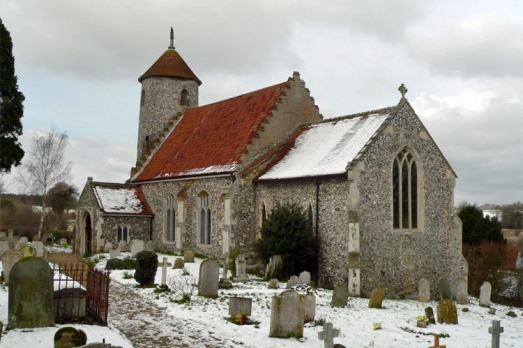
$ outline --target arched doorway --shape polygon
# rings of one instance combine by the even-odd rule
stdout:
[[[86,211],[84,219],[85,233],[85,243],[86,241],[85,250],[87,252],[92,252],[92,226],[90,214]]]

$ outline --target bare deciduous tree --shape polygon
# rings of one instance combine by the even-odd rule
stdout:
[[[71,162],[65,163],[64,153],[68,142],[68,135],[64,132],[59,134],[54,127],[44,134],[35,134],[32,139],[31,148],[24,159],[18,180],[24,188],[33,194],[42,196],[42,209],[40,223],[37,236],[41,238],[42,230],[46,213],[46,198],[49,189],[59,182],[67,182],[70,178]]]

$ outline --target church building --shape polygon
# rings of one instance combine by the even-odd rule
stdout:
[[[126,183],[104,183],[88,178],[78,203],[75,251],[79,253],[99,250],[108,242],[137,239],[153,242],[155,251],[183,252],[186,248],[217,259],[238,248],[249,253],[260,234],[261,223],[277,203],[297,203],[307,211],[319,244],[318,280],[323,287],[346,283],[353,296],[368,296],[375,286],[384,286],[389,295],[410,296],[415,293],[420,279],[428,279],[434,295],[442,278],[448,278],[454,294],[459,280],[467,279],[467,264],[461,252],[461,222],[454,212],[454,189],[457,176],[406,98],[407,89],[401,84],[399,103],[394,106],[324,120],[298,71],[281,83],[204,106],[199,105],[198,91],[202,83],[174,48],[171,35],[171,46],[138,80],[142,84],[138,133],[137,160]]]

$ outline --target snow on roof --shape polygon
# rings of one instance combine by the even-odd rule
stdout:
[[[137,192],[134,188],[118,187],[112,187],[94,186],[94,193],[103,211],[107,213],[134,214],[139,214],[144,213],[144,207],[138,196]]]
[[[294,145],[286,155],[286,156],[259,178],[259,180],[281,179],[341,174],[345,172],[347,164],[353,160],[390,114],[371,114],[371,115],[321,123],[311,126],[296,138]]]

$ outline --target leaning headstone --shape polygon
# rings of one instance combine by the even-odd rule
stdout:
[[[424,302],[422,303],[430,302],[430,281],[424,278],[419,281],[419,288],[418,292],[419,298],[419,302]]]
[[[345,284],[341,284],[339,285],[335,285],[332,298],[330,305],[332,307],[345,307],[347,306],[349,293],[348,292],[348,286]]]
[[[291,276],[287,283],[286,288],[289,289],[297,285],[299,285],[299,278],[296,276]]]
[[[265,277],[269,279],[276,278],[277,278],[281,275],[283,262],[281,256],[279,255],[273,255],[270,259],[269,264],[268,264]]]
[[[10,250],[9,242],[7,241],[1,241],[0,244],[0,256],[4,253]]]
[[[176,269],[182,269],[184,266],[184,260],[181,258],[176,258],[173,268]]]
[[[500,326],[500,321],[497,320],[493,320],[492,324],[492,328],[491,326],[488,331],[492,336],[491,347],[494,348],[499,348],[500,346],[500,334],[504,332],[504,328]]]
[[[142,240],[136,239],[132,241],[131,248],[131,257],[135,257],[138,253],[144,250],[144,243]]]
[[[45,254],[45,248],[43,243],[39,241],[35,241],[37,242],[33,242],[32,245],[36,252],[36,257],[43,258]]]
[[[199,278],[198,291],[198,296],[213,298],[218,298],[219,267],[219,262],[215,259],[211,258],[203,261],[200,266]]]
[[[113,250],[113,244],[111,242],[107,242],[104,247],[104,251],[107,252],[109,252]]]
[[[71,327],[62,327],[55,333],[54,338],[54,348],[62,348],[79,347],[86,344],[87,340],[86,334],[81,330]]]
[[[428,323],[433,325],[436,323],[435,320],[433,308],[429,306],[425,308],[425,317],[428,319]]]
[[[456,301],[458,304],[465,305],[469,304],[468,289],[468,280],[466,278],[458,280],[456,295]]]
[[[66,238],[62,238],[61,240],[60,238],[60,245],[67,245],[68,243],[67,244],[67,240]]]
[[[17,250],[10,250],[6,252],[1,256],[1,259],[3,267],[4,282],[9,283],[10,279],[10,273],[13,266],[22,258],[22,254],[21,251]]]
[[[247,264],[245,256],[241,254],[236,258],[235,262],[236,270],[236,276],[233,281],[244,281],[248,280],[247,274],[246,271],[246,264]]]
[[[9,328],[30,328],[54,326],[53,285],[53,273],[47,262],[41,259],[33,257],[28,257],[21,260],[15,264],[11,271],[9,289],[9,299],[8,308]]]
[[[110,257],[110,259],[114,259],[120,256],[121,256],[121,253],[120,249],[114,249],[109,251]]]
[[[311,279],[311,275],[309,272],[305,271],[304,271],[300,273],[298,280],[298,284],[301,285],[310,285]]]
[[[324,322],[323,327],[324,331],[318,333],[318,339],[319,339],[324,341],[324,348],[334,348],[334,344],[333,341],[335,337],[339,337],[339,330],[337,329],[333,329],[333,324],[328,322]]]
[[[382,303],[384,298],[385,292],[380,286],[372,291],[370,296],[368,308],[382,308]]]
[[[166,286],[167,274],[167,267],[169,267],[173,265],[167,262],[167,257],[163,257],[163,261],[162,263],[158,263],[158,266],[162,267],[161,284],[162,286]]]
[[[439,283],[440,300],[447,299],[452,299],[452,294],[450,288],[450,283],[447,277],[442,277]]]
[[[241,314],[245,316],[249,316],[251,315],[252,307],[252,299],[250,298],[238,297],[230,297],[229,306],[229,314],[231,318],[231,320],[235,320],[236,316],[239,314]]]
[[[480,288],[479,305],[482,306],[488,307],[490,305],[491,293],[491,285],[488,281],[484,281]]]
[[[269,281],[268,285],[268,289],[279,289],[279,283],[278,279],[274,278],[273,278]]]
[[[126,241],[125,240],[121,240],[119,243],[119,248],[121,251],[122,252],[127,252],[128,250],[128,245]]]
[[[437,312],[437,317],[438,323],[451,324],[458,324],[457,308],[456,307],[452,300],[447,298],[448,299],[444,299],[438,303]]]
[[[146,243],[145,250],[152,251],[154,250],[154,244],[152,240],[150,240]]]
[[[190,249],[189,249],[184,252],[184,262],[187,263],[193,263],[195,258],[195,254],[194,250]]]
[[[316,299],[316,296],[312,293],[308,293],[305,297],[304,306],[304,320],[306,323],[309,322],[313,322],[315,319]]]
[[[293,290],[288,290],[272,298],[271,315],[269,337],[284,338],[294,337],[299,338],[303,337],[304,317],[304,298],[295,291]]]

